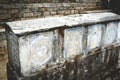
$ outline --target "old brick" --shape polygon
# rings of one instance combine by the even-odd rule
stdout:
[[[10,9],[12,10],[8,10],[6,11],[10,14],[19,12],[18,11],[17,9]]]
[[[0,54],[0,61],[4,60],[3,59],[3,55]]]
[[[9,14],[0,14],[0,19],[7,19],[11,17],[11,15]]]
[[[79,10],[75,10],[74,13],[77,13],[75,14],[79,13]]]
[[[7,10],[1,9],[0,11],[0,15],[2,13],[5,13],[3,14],[7,13]]]
[[[36,12],[36,13],[38,12],[51,11],[49,12],[54,11],[59,11],[58,13],[63,15],[66,14],[70,14],[69,11],[70,10],[72,9],[73,10],[75,9],[76,10],[75,13],[79,13],[79,11],[81,11],[89,9],[99,9],[101,8],[101,4],[100,0],[94,0],[96,1],[90,0],[91,1],[85,0],[79,0],[79,2],[74,1],[76,0],[72,0],[66,1],[68,0],[63,1],[64,2],[70,2],[68,3],[59,3],[57,2],[62,2],[62,1],[62,0],[52,1],[55,3],[51,3],[51,0],[45,0],[47,1],[41,0],[30,0],[29,2],[26,0],[22,0],[24,1],[17,1],[13,2],[16,4],[12,4],[12,3],[8,5],[6,4],[0,4],[1,11],[0,12],[0,13],[10,13],[8,14],[16,13],[20,13],[25,15],[21,17],[18,17],[18,14],[17,16],[13,16],[14,14],[12,15],[12,19],[10,20],[20,20],[20,18],[24,18],[24,16],[31,15],[32,12]],[[4,19],[6,21],[8,21],[8,18],[2,17],[1,20]],[[23,14],[25,13],[31,13],[29,14]],[[27,3],[32,3],[30,4],[25,4]],[[74,11],[70,12],[73,13],[73,12]],[[26,17],[25,17],[26,19],[28,18]],[[38,3],[41,2],[43,3]],[[66,12],[63,11],[65,10]],[[68,13],[67,11],[68,9]],[[48,3],[45,3],[46,2]],[[7,9],[7,12],[6,11]]]
[[[71,10],[71,14],[74,14],[75,12],[75,10]]]
[[[38,7],[33,7],[29,9],[31,12],[37,12],[38,11]]]
[[[64,33],[65,33],[64,44],[64,52],[66,56],[65,55],[66,58],[73,57],[76,55],[80,55],[80,53],[84,53],[81,51],[83,51],[82,42],[83,38],[82,40],[84,32],[83,29],[85,28],[74,28],[72,29],[66,29]],[[78,35],[79,35],[79,36],[78,37]],[[79,39],[79,40],[78,41],[78,39]],[[68,44],[70,45],[67,45]],[[74,46],[74,47],[73,48],[73,46]]]
[[[67,3],[62,3],[62,6],[65,7],[71,6],[71,4]]]
[[[61,7],[62,5],[62,3],[56,3],[56,7]]]
[[[46,7],[56,7],[56,3],[43,3],[43,6]]]
[[[43,4],[41,3],[36,3],[32,4],[26,4],[26,7],[29,8],[34,8],[43,7]]]
[[[42,7],[37,9],[39,10],[37,11],[44,11],[42,12],[47,11],[47,8],[46,7]]]
[[[33,15],[37,17],[40,16],[42,16],[42,12],[34,12]]]
[[[51,14],[49,13],[51,12],[47,11],[42,14],[45,16],[49,16]]]
[[[104,36],[104,43],[103,41],[104,46],[107,46],[115,42],[117,37],[117,23],[116,22],[112,22],[107,24]],[[111,37],[112,37],[112,38],[111,39]]]
[[[102,33],[102,29],[103,25],[101,24],[97,24],[99,25],[93,25],[88,27],[88,33],[87,46],[88,52],[90,49],[94,49],[100,46],[101,46]],[[94,41],[94,42],[93,43],[93,41]]]
[[[75,7],[76,10],[80,10],[82,8],[80,7]]]
[[[59,9],[56,7],[48,7],[47,10],[50,11],[55,11]]]
[[[14,4],[8,4],[10,5],[4,4],[0,4],[0,8],[5,9],[11,9],[15,8]]]
[[[58,12],[59,15],[64,15],[65,14],[65,10],[61,10],[59,11]]]
[[[70,10],[66,10],[65,14],[67,15],[70,14]]]
[[[33,16],[33,13],[25,13],[24,12],[23,17],[28,17]]]
[[[30,9],[23,9],[22,8],[21,13],[31,13],[33,11]],[[19,11],[19,10],[18,9],[18,11]]]
[[[55,11],[51,11],[50,14],[52,15],[56,15],[58,13]]]

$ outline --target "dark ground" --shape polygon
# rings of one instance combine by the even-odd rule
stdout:
[[[6,71],[6,67],[7,59],[0,61],[0,80],[7,80],[7,78],[6,73],[7,75]],[[112,71],[111,70],[111,74],[109,74],[107,79],[105,80],[120,80],[120,65],[119,66],[116,70]],[[119,59],[119,64],[120,64],[120,60]]]

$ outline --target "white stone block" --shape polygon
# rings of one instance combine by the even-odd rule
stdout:
[[[11,63],[10,64],[15,68],[17,67],[16,71],[20,71],[17,73],[23,74],[21,75],[28,76],[35,75],[35,72],[38,70],[39,71],[43,65],[44,65],[52,60],[53,48],[53,42],[54,37],[53,32],[52,32],[48,31],[50,32],[45,32],[32,34],[20,36],[14,35],[14,33],[10,34],[8,33],[9,48],[8,52],[9,50],[9,59]]]
[[[64,33],[64,57],[66,58],[70,58],[76,56],[74,55],[78,55],[82,53],[83,46],[82,43],[83,38],[82,40],[83,36],[83,32],[85,32],[82,30],[85,30],[81,27],[77,27],[79,28],[74,28],[66,29]]]
[[[115,22],[111,22],[107,24],[105,32],[104,38],[103,42],[104,40],[103,45],[103,46],[107,46],[111,45],[116,42],[117,38],[117,23]]]
[[[54,39],[53,41],[54,37],[53,32],[44,32],[46,33],[41,33],[30,35],[30,45],[31,59],[31,69],[32,67],[31,71],[33,72],[40,69],[42,65],[43,65],[50,61],[51,59],[52,61],[53,47],[53,43]]]
[[[89,25],[88,30],[87,43],[87,49],[88,51],[95,48],[99,47],[101,44],[102,30],[103,25],[101,24],[98,24],[90,26]]]

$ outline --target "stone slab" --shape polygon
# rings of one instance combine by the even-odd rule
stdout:
[[[5,23],[9,26],[5,26],[6,27],[10,26],[9,27],[11,28],[14,33],[19,35],[32,32],[37,31],[44,31],[55,28],[61,28],[59,27],[64,26],[71,27],[77,25],[94,24],[96,23],[109,21],[116,20],[120,20],[120,16],[116,14],[109,12],[105,12],[101,13],[96,13],[82,14],[78,14],[65,16],[51,17],[43,18],[28,20],[19,21],[9,22]]]
[[[84,28],[82,27],[77,27],[79,28],[74,28],[66,29],[64,32],[64,56],[65,58],[74,57],[76,55],[84,54],[83,53],[83,47],[82,43],[83,45],[83,40]]]
[[[97,48],[101,46],[102,34],[102,30],[103,24],[98,24],[90,26],[89,25],[88,30],[87,43],[87,50],[89,51],[93,49]]]
[[[103,46],[107,46],[111,45],[117,41],[117,31],[118,23],[116,22],[111,22],[106,24],[106,28],[104,36],[104,39]]]
[[[53,45],[54,37],[53,32],[47,32],[43,33],[40,33],[32,34],[26,37],[24,36],[25,37],[20,37],[19,40],[19,52],[20,50],[19,54],[20,56],[19,60],[20,58],[21,68],[21,72],[24,74],[22,75],[28,76],[32,74],[36,71],[40,69],[41,67],[42,66],[48,62],[50,62],[51,59],[52,61],[53,51]]]
[[[40,69],[42,65],[46,64],[46,63],[51,61],[53,56],[53,49],[54,45],[53,47],[54,36],[53,32],[44,32],[46,33],[41,33],[30,35],[30,50],[31,54],[30,52],[31,58],[31,72],[33,72]]]

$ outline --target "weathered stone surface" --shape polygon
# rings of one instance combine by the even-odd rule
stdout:
[[[8,59],[9,57],[9,62],[11,65],[16,70],[18,74],[26,76],[30,76],[30,75],[34,74],[35,71],[41,68],[41,66],[42,66],[48,62],[49,62],[54,59],[52,59],[54,50],[53,51],[54,47],[53,49],[54,45],[53,47],[54,36],[53,32],[38,33],[34,34],[27,35],[19,37],[15,35],[12,31],[9,31],[11,30],[7,28],[6,35],[7,33],[8,48],[8,52],[9,54]]]
[[[101,23],[99,22],[104,22],[112,20],[119,20],[120,18],[120,16],[116,14],[110,12],[107,12],[103,13],[97,13],[83,14],[79,15],[79,14],[67,16],[59,17],[51,17],[38,19],[28,20],[21,21],[9,22],[6,24],[10,26],[14,33],[20,35],[20,34],[24,34],[29,32],[38,31],[44,31],[54,28],[58,28],[62,26],[63,26],[67,25],[65,26],[70,27],[77,25],[81,25],[86,24],[86,25],[90,24]],[[113,23],[109,24],[112,25],[112,24]],[[110,16],[112,17],[109,17]]]
[[[83,27],[78,28],[80,27],[76,28],[74,28],[66,29],[64,33],[64,56],[65,58],[74,57],[76,55],[84,54],[83,53],[83,44],[82,46],[83,41],[82,43],[83,39],[84,29]]]
[[[101,46],[102,32],[102,27],[104,27],[103,24],[97,24],[95,25],[89,26],[88,29],[88,35],[87,42],[87,46],[88,52],[90,50]]]
[[[30,75],[31,71],[31,59],[32,61],[31,56],[30,50],[30,46],[29,42],[30,44],[29,37],[30,36],[24,36],[19,38],[19,43],[18,41],[19,45],[19,55],[18,59],[20,60],[20,65],[21,69],[20,73],[24,74],[22,75],[28,75],[26,76]],[[10,53],[9,52],[9,54],[10,54]],[[9,59],[9,58],[8,57],[8,59]]]
[[[58,62],[63,59],[63,57],[64,55],[60,53],[63,53],[63,50],[64,46],[63,48],[64,42],[64,27],[63,29],[55,30],[54,33],[54,42],[53,40],[54,46],[53,59],[53,60]]]
[[[14,67],[17,65],[18,66],[19,65],[19,69],[21,70],[19,71],[21,74],[25,76],[30,76],[31,74],[34,73],[36,70],[39,70],[41,67],[42,66],[51,60],[52,60],[52,53],[53,53],[53,39],[54,39],[53,34],[52,32],[46,32],[46,33],[38,33],[38,34],[32,34],[28,36],[18,37],[16,36],[18,38],[16,41],[18,41],[17,44],[19,44],[19,46],[18,45],[16,46],[16,43],[13,42],[14,41],[14,38],[12,37],[9,39],[8,40],[12,42],[9,42],[9,44],[10,46],[7,47],[11,47],[11,49],[9,51],[11,51],[11,52],[9,52],[9,54],[10,55],[9,58],[11,62],[10,63],[13,63],[11,65]],[[19,51],[19,56],[18,57],[16,51]],[[19,48],[16,50],[16,48]],[[16,51],[14,51],[14,48]],[[12,36],[11,34],[10,36]],[[12,52],[13,50],[14,52]],[[20,63],[20,64],[17,63]],[[15,59],[13,60],[13,59]],[[14,60],[16,60],[14,61]],[[13,47],[13,48],[12,48]],[[19,60],[19,61],[18,61]],[[18,62],[17,62],[18,61]]]
[[[104,38],[104,44],[103,42],[104,46],[113,45],[111,44],[116,42],[117,34],[117,22],[111,22],[107,24],[106,27]]]
[[[15,70],[16,70],[19,75],[20,71],[20,67],[19,54],[19,45],[17,36],[11,31],[7,29],[6,33],[7,41],[7,45],[8,51],[9,55],[8,53],[9,62],[14,69]]]
[[[46,64],[46,63],[51,61],[49,60],[52,60],[53,53],[53,49],[54,45],[53,47],[54,36],[53,32],[45,32],[47,33],[42,33],[30,35],[30,50],[31,54],[30,52],[31,58],[31,71],[34,72],[35,72],[35,71],[40,69],[42,65]],[[22,61],[24,62],[24,60]],[[22,64],[24,65],[24,63]]]

